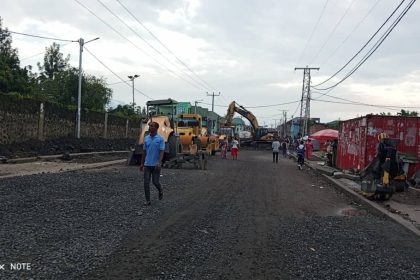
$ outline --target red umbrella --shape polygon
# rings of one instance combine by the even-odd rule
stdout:
[[[312,138],[319,140],[331,140],[338,139],[338,132],[337,130],[329,129],[323,129],[325,130],[321,130],[309,136]]]

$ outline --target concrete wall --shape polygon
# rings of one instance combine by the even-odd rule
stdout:
[[[5,144],[18,143],[33,139],[44,140],[49,140],[64,137],[72,137],[76,135],[75,131],[76,127],[76,111],[65,109],[55,104],[43,103],[39,101],[24,99],[8,95],[0,95],[0,144]],[[127,138],[136,139],[140,130],[140,122],[127,119],[115,116],[110,116],[106,113],[88,112],[82,110],[81,115],[81,137],[116,139]]]

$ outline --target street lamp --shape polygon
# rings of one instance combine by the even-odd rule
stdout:
[[[141,76],[136,74],[133,76],[129,75],[128,77],[132,82],[132,86],[133,102],[133,113],[135,110],[135,104],[134,89],[135,89],[134,86],[134,79],[139,77]]]

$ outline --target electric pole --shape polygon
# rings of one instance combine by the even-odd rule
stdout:
[[[81,95],[82,75],[82,56],[84,44],[86,44],[92,41],[99,39],[99,37],[96,38],[85,42],[83,38],[81,38],[78,40],[80,48],[79,57],[79,70],[78,89],[78,100],[77,107],[76,126],[77,126],[76,131],[76,135],[79,140],[80,138],[80,133],[81,113]]]
[[[213,92],[214,93],[210,94],[207,92],[207,96],[212,96],[212,113],[214,113],[214,98],[215,96],[220,96],[220,91],[218,95],[217,95]],[[212,119],[212,129],[211,133],[213,133],[214,128],[214,124]]]
[[[304,70],[303,80],[302,93],[301,103],[300,120],[300,131],[302,132],[302,136],[304,136],[308,134],[309,130],[308,125],[309,127],[310,113],[310,98],[311,100],[310,91],[311,76],[310,71],[313,70],[318,70],[321,68],[316,68],[308,67],[308,66],[303,68],[295,67],[295,71],[298,70]]]
[[[194,109],[194,114],[197,114],[197,110],[198,102],[199,104],[202,100],[203,102],[203,99],[198,100],[194,101],[195,104]]]
[[[283,132],[282,130],[283,137],[286,137],[286,129],[287,115],[287,111],[289,110],[280,110],[278,111],[282,111],[283,117]]]

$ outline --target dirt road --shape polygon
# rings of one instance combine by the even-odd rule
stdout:
[[[98,278],[125,279],[255,279],[344,279],[348,277],[362,279],[376,278],[398,270],[391,267],[409,261],[413,266],[402,279],[410,278],[410,273],[420,277],[420,272],[412,257],[420,261],[419,247],[420,243],[396,225],[369,215],[365,209],[359,209],[311,171],[298,171],[293,160],[283,159],[277,164],[272,164],[270,152],[243,152],[238,161],[214,159],[210,164],[210,170],[204,174],[197,172],[192,186],[186,187],[183,193],[170,193],[166,199],[178,199],[177,204],[169,208],[159,204],[151,207],[162,207],[162,212],[151,225],[138,232],[133,232],[118,250],[110,256],[102,269],[97,274]],[[394,248],[404,238],[403,245],[414,241],[411,251],[403,253],[404,248]],[[398,258],[382,254],[391,249],[401,254]]]
[[[371,214],[334,189],[322,177],[309,170],[298,171],[293,160],[281,158],[278,164],[271,163],[271,153],[266,151],[241,151],[238,161],[210,158],[207,171],[163,169],[164,201],[158,201],[156,191],[152,192],[152,207],[141,206],[144,199],[141,176],[136,167],[121,166],[92,171],[38,175],[0,180],[1,213],[4,217],[0,235],[3,251],[0,256],[3,262],[20,259],[32,262],[33,270],[24,274],[6,272],[9,279],[20,279],[21,276],[46,279],[420,279],[420,240],[397,224]]]

